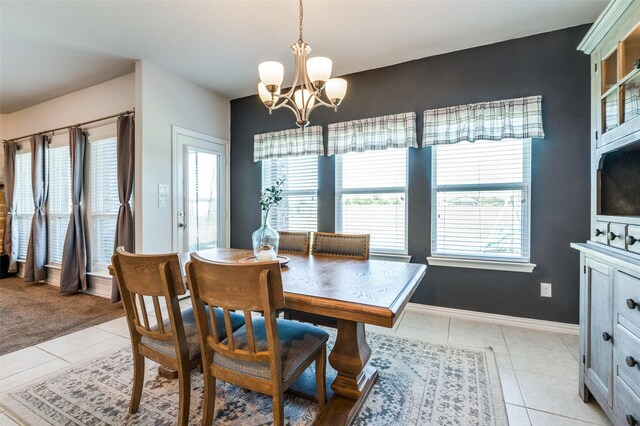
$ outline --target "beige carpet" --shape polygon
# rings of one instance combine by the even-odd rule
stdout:
[[[108,299],[81,293],[70,295],[59,295],[59,287],[43,284],[25,284],[20,277],[1,279],[0,282],[0,355],[11,352],[89,327],[118,318],[125,314],[121,303],[113,304]]]

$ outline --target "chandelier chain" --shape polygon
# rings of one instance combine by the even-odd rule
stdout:
[[[303,28],[303,7],[302,0],[299,0],[299,42],[302,42],[303,40],[302,34]]]

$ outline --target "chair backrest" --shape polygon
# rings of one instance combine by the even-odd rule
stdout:
[[[316,232],[314,235],[312,250],[312,255],[326,255],[346,257],[365,260],[369,258],[369,253],[370,235],[366,234],[338,234],[332,233]]]
[[[187,277],[201,343],[201,351],[206,361],[210,361],[209,349],[222,355],[245,361],[263,362],[267,361],[271,364],[272,379],[282,372],[276,367],[280,361],[280,357],[276,321],[276,311],[284,308],[284,296],[279,262],[241,263],[212,263],[193,254],[187,266]],[[232,311],[244,311],[246,331],[246,347],[238,348],[234,338],[230,312]],[[253,326],[251,312],[264,313],[268,347],[266,351],[257,349]],[[213,307],[222,308],[227,340],[223,342],[217,332],[218,326]],[[209,305],[209,320],[212,327],[209,329],[205,304]]]
[[[279,252],[309,254],[310,244],[310,232],[301,232],[279,231],[278,232],[280,236],[279,245]]]
[[[152,339],[165,341],[172,340],[182,348],[182,341],[186,351],[186,340],[177,296],[185,294],[186,290],[181,272],[178,254],[143,255],[127,253],[122,247],[118,247],[112,258],[112,273],[116,278],[120,291],[132,339],[139,341],[140,336],[145,336]],[[148,304],[144,298],[151,299],[154,315],[157,321],[157,326],[155,330],[149,319]],[[165,301],[170,326],[170,330],[165,329],[160,297]]]

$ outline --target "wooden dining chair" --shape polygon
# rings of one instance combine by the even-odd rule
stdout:
[[[354,259],[366,260],[369,258],[370,234],[341,234],[321,232],[315,232],[313,240],[312,255],[322,255],[346,257]]]
[[[279,245],[279,253],[290,253],[309,254],[310,244],[310,232],[305,232],[278,231],[280,236]]]
[[[316,362],[316,381],[319,406],[323,408],[325,401],[325,377],[327,332],[311,325],[276,318],[276,311],[285,307],[280,264],[275,262],[221,264],[209,262],[194,254],[187,266],[187,276],[199,334],[203,365],[204,382],[203,425],[211,425],[214,413],[216,378],[233,384],[271,396],[273,400],[273,417],[275,425],[284,425],[284,406],[283,393],[311,363]],[[223,323],[227,330],[226,339],[217,332],[219,319],[209,315],[213,328],[213,333],[208,326],[205,304],[223,309]],[[244,311],[245,325],[232,333],[231,310]],[[265,317],[252,317],[251,312],[263,313]]]
[[[181,311],[178,297],[185,294],[186,290],[177,254],[139,255],[125,252],[120,246],[113,256],[110,271],[116,278],[124,307],[131,340],[134,368],[133,388],[129,408],[130,413],[137,413],[140,404],[144,382],[145,357],[160,364],[160,372],[164,377],[170,369],[176,371],[179,382],[179,406],[178,425],[187,425],[189,417],[190,395],[190,370],[201,365],[200,348],[194,314],[191,307]],[[231,330],[239,329],[244,323],[244,317],[237,314],[230,314]],[[221,310],[215,310],[215,316],[222,320],[223,314]],[[226,337],[226,328],[217,331]],[[163,315],[163,304],[166,308],[166,315]],[[149,313],[150,305],[154,306],[153,311]],[[154,315],[156,322],[152,322]]]

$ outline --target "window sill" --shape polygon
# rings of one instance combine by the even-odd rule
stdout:
[[[428,264],[431,266],[442,266],[462,268],[480,269],[491,270],[516,272],[531,273],[536,266],[536,264],[525,262],[506,262],[485,260],[465,259],[441,257],[427,257]]]
[[[411,262],[411,256],[407,255],[394,254],[384,253],[370,253],[369,259],[373,260],[388,261],[407,263]]]
[[[94,277],[102,278],[111,280],[113,277],[107,272],[87,272],[86,275]]]
[[[46,264],[45,267],[51,269],[61,270],[61,264]]]

